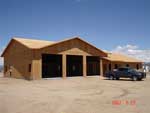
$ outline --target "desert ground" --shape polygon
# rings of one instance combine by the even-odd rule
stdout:
[[[45,80],[45,79],[40,80],[36,80],[30,81],[21,79],[7,78],[0,77],[0,113],[150,113],[150,77],[142,81],[138,81],[134,82],[130,80],[124,79],[118,81],[116,80],[107,80],[98,76],[91,77],[73,77],[65,79],[59,78]]]

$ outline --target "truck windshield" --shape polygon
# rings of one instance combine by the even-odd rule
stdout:
[[[127,71],[132,72],[136,72],[136,70],[134,69],[130,69]]]

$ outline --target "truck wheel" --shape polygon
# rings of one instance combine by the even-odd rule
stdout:
[[[132,79],[133,81],[137,81],[139,79],[135,76],[133,76]]]
[[[141,81],[142,79],[143,78],[138,78],[138,81]]]
[[[119,80],[121,78],[117,77],[116,76],[116,80]]]
[[[109,79],[111,80],[115,80],[114,79],[113,75],[110,75]]]

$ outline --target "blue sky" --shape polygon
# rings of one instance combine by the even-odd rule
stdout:
[[[85,40],[93,44],[97,47],[106,50],[114,50],[120,47],[124,47],[129,45],[138,47],[133,49],[144,50],[149,50],[150,48],[150,1],[148,0],[0,0],[0,50],[2,50],[13,36],[32,38],[38,39],[51,40],[61,40],[65,38],[76,36],[80,36]]]

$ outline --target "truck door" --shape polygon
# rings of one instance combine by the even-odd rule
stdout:
[[[128,78],[129,77],[128,70],[127,68],[123,68],[122,75],[122,77]]]
[[[123,68],[119,68],[118,71],[118,75],[119,77],[123,77],[124,75],[124,69]]]

